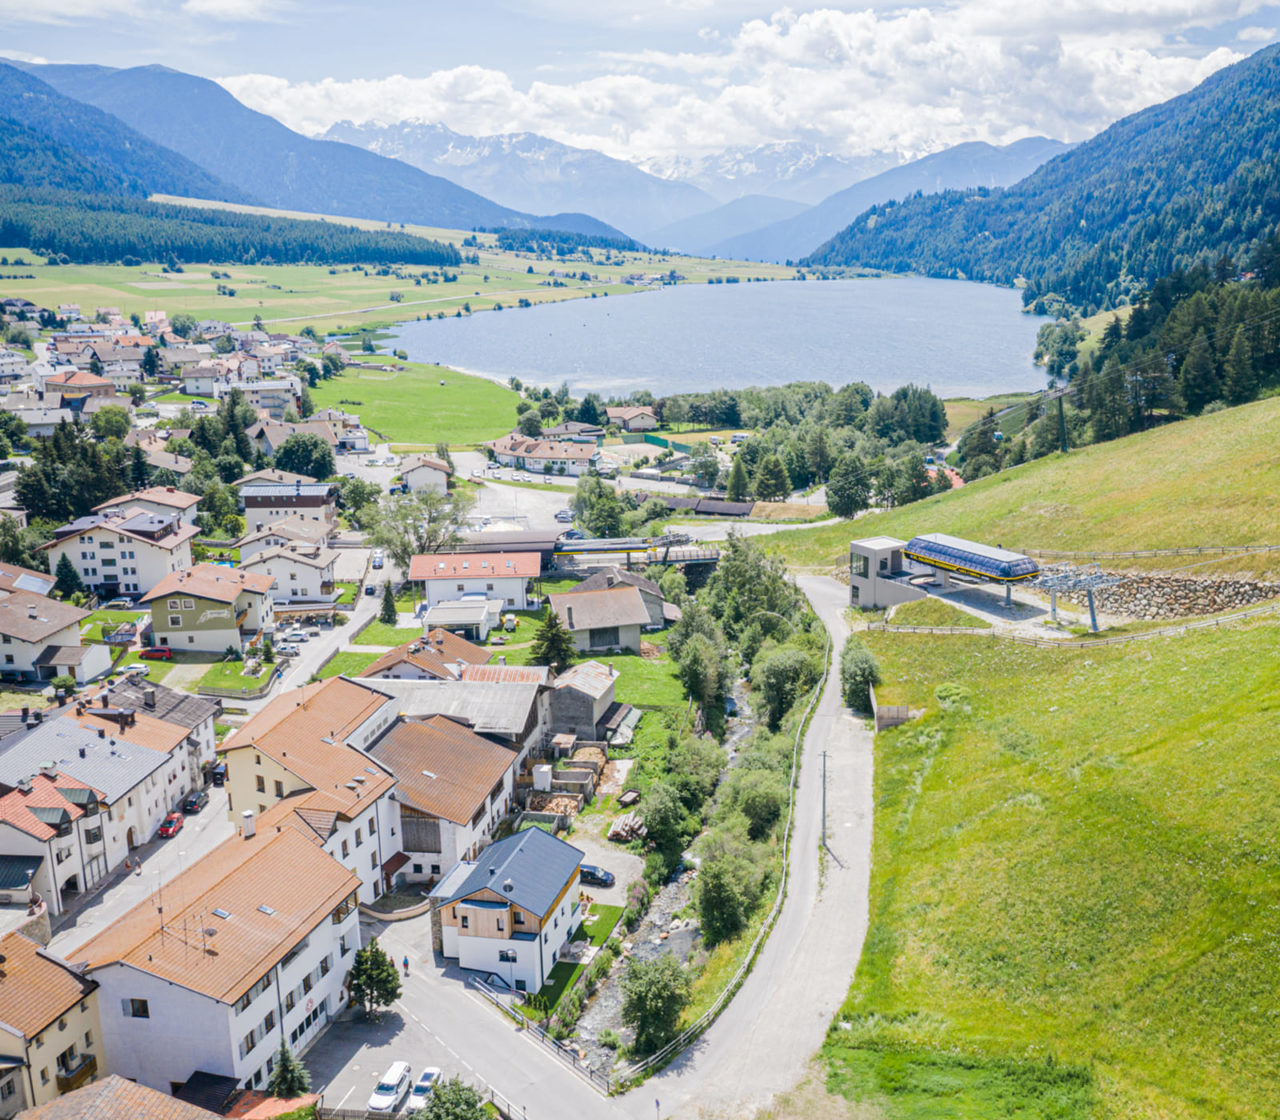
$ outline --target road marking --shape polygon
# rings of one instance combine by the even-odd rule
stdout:
[[[335,1108],[340,1109],[344,1103],[354,1090],[354,1086],[353,1085],[339,1101]]]

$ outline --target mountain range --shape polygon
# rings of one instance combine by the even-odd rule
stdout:
[[[589,213],[635,236],[668,222],[712,209],[717,201],[695,185],[652,176],[635,165],[594,151],[572,147],[530,132],[474,137],[458,133],[442,125],[408,121],[387,125],[369,123],[357,125],[344,121],[329,127],[321,139],[356,145],[447,179],[508,207],[537,211],[577,211]]]
[[[700,247],[710,255],[738,259],[781,261],[800,259],[830,238],[873,205],[903,199],[915,193],[934,194],[945,190],[1012,185],[1048,160],[1069,149],[1066,143],[1036,136],[999,148],[983,142],[964,143],[888,170],[841,190],[814,206],[765,226]]]
[[[505,207],[443,178],[351,145],[305,138],[266,115],[247,108],[215,82],[159,66],[118,69],[100,66],[13,64],[69,98],[102,111],[134,132],[205,170],[206,174],[269,207],[459,229],[483,227],[543,228],[619,237],[618,231],[586,214],[558,214],[540,217]],[[212,181],[201,193],[189,188],[172,191],[157,178],[147,182],[148,191],[223,198]]]
[[[1249,252],[1280,225],[1280,45],[1270,46],[1216,73],[1189,92],[1124,119],[1010,187],[940,194],[875,206],[812,254],[811,262],[824,265],[855,265],[1009,283],[1024,278],[1024,298],[1032,303],[1055,293],[1076,307],[1106,306],[1124,300],[1160,277],[1200,260],[1225,258],[1226,272],[1242,266]]]

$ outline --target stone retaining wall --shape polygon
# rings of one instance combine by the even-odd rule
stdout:
[[[1097,590],[1094,595],[1097,608],[1104,612],[1148,620],[1169,619],[1239,610],[1280,595],[1280,583],[1239,579],[1182,577],[1153,575],[1134,578],[1122,584]],[[1070,600],[1079,607],[1087,605],[1083,597],[1077,601],[1074,597]]]

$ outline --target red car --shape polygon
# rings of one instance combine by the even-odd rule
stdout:
[[[180,812],[175,811],[168,814],[162,823],[158,831],[158,836],[162,838],[171,838],[177,834],[182,828],[184,824],[184,815]]]
[[[152,647],[140,651],[138,655],[140,659],[158,659],[169,660],[173,658],[173,653],[171,649],[166,647]]]

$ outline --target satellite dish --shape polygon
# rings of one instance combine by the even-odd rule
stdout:
[[[203,931],[204,935],[208,937],[214,937],[218,932],[217,928],[210,927],[206,927]]]

